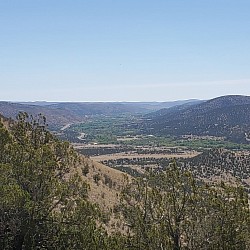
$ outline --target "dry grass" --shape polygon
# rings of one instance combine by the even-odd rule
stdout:
[[[184,153],[165,154],[159,153],[161,154],[143,154],[131,153],[127,154],[123,153],[110,154],[104,155],[90,157],[95,161],[96,161],[100,162],[106,160],[113,160],[125,158],[129,159],[138,158],[149,158],[147,157],[159,159],[160,158],[191,158],[196,156],[201,153],[199,153],[194,151],[188,151]]]
[[[113,211],[113,207],[120,204],[120,194],[123,187],[125,183],[125,176],[130,179],[131,177],[117,170],[108,167],[104,165],[94,161],[87,157],[81,156],[83,163],[77,167],[78,172],[81,176],[83,180],[87,182],[90,188],[89,193],[89,200],[94,203],[98,204],[102,211],[109,216],[110,216],[110,220],[105,224],[105,227],[109,233],[118,231],[123,232],[123,228],[121,227],[122,223],[117,217],[116,219]],[[85,176],[82,172],[82,170],[87,164],[89,167],[89,173]]]

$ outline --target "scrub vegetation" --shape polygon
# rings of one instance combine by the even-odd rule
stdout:
[[[204,182],[201,178],[195,178],[191,172],[181,168],[175,161],[171,161],[163,170],[151,170],[136,178],[127,175],[123,182],[115,183],[108,171],[103,174],[100,167],[91,180],[85,177],[95,168],[90,163],[84,162],[79,154],[71,147],[69,143],[60,141],[47,130],[45,118],[41,116],[34,118],[22,112],[18,117],[17,122],[1,123],[0,130],[0,249],[103,249],[146,249],[150,250],[159,249],[250,249],[250,219],[248,194],[243,186],[236,182],[232,186],[222,181],[213,183]],[[96,188],[101,187],[101,182],[111,190],[118,185],[121,191],[117,193],[116,202],[108,215],[97,203],[92,202],[90,188],[94,184]],[[108,223],[112,216],[117,219],[117,227],[115,231],[110,230]],[[105,193],[101,193],[103,200],[110,199]]]

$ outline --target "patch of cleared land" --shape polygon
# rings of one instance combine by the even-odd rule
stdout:
[[[129,153],[127,154],[121,153],[105,155],[94,156],[90,158],[92,159],[99,162],[101,161],[108,160],[114,160],[124,158],[130,159],[137,158],[146,158],[148,157],[157,159],[162,158],[191,158],[198,155],[199,153],[200,152],[192,151],[188,151],[183,153],[167,154],[145,154]]]

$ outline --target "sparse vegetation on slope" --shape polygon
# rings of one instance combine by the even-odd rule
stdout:
[[[0,130],[0,205],[0,249],[14,249],[18,250],[25,249],[117,249],[112,246],[113,239],[106,234],[100,223],[102,216],[98,206],[88,200],[88,184],[83,180],[78,172],[78,167],[82,165],[82,160],[70,146],[67,142],[60,142],[47,131],[44,125],[44,121],[41,116],[37,120],[31,119],[29,123],[27,114],[20,114],[17,122],[12,126],[10,132],[1,125]]]
[[[148,250],[162,249],[166,250],[227,249],[249,249],[250,229],[249,204],[248,195],[241,186],[231,187],[221,182],[221,185],[207,184],[195,180],[190,172],[180,170],[174,162],[163,171],[157,171],[136,179],[127,176],[127,183],[123,184],[123,175],[118,171],[93,162],[89,159],[78,155],[68,143],[59,141],[46,129],[44,117],[39,116],[35,119],[22,112],[18,117],[17,121],[7,128],[1,124],[0,129],[0,248],[5,250],[44,249],[121,250],[125,249]]]
[[[158,111],[151,115],[147,115],[144,125],[145,133],[152,133],[160,135],[175,135],[179,136],[186,135],[213,136],[224,137],[230,141],[244,143],[249,143],[248,137],[250,124],[250,97],[246,96],[224,96],[213,99],[200,104],[189,107],[175,107],[171,109],[166,109]]]

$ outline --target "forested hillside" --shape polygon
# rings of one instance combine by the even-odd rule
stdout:
[[[197,105],[187,106],[187,105],[175,107],[173,108],[160,110],[145,117],[144,130],[145,128],[146,133],[151,133],[159,135],[171,135],[184,136],[182,135],[214,136],[223,137],[227,140],[235,142],[246,143],[249,141],[248,136],[250,132],[250,97],[246,96],[224,96],[222,97],[216,98]]]
[[[113,237],[108,237],[102,226],[102,214],[98,206],[89,201],[88,195],[89,185],[82,179],[80,169],[83,171],[88,167],[70,146],[67,142],[60,142],[53,136],[46,129],[43,117],[39,117],[35,120],[30,118],[25,114],[20,114],[16,123],[8,129],[1,124],[0,131],[0,230],[0,249],[7,249],[118,249],[113,244]]]
[[[192,174],[184,169],[180,170],[174,161],[161,172],[150,172],[137,180],[128,176],[122,183],[117,170],[115,175],[109,175],[112,170],[95,164],[89,160],[85,160],[74,151],[67,142],[58,141],[46,128],[44,117],[39,116],[35,118],[30,117],[24,113],[20,113],[16,122],[10,125],[1,123],[0,128],[0,249],[71,249],[104,250],[143,249],[150,250],[161,249],[168,250],[193,249],[241,249],[246,250],[250,248],[250,220],[248,195],[242,186],[229,186],[223,182],[219,184],[207,184],[193,178]],[[115,193],[116,201],[109,211],[109,215],[95,202],[94,196],[104,189],[104,184]],[[117,219],[116,230],[110,230],[110,223],[113,217]],[[102,201],[108,203],[110,198],[105,192]],[[101,189],[96,191],[88,188]]]

